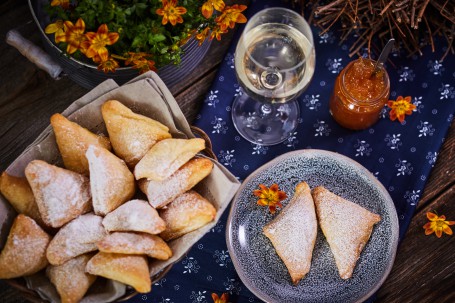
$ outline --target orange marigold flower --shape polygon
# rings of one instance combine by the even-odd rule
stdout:
[[[221,35],[226,33],[228,32],[227,29],[223,29],[219,26],[216,26],[211,33],[210,38],[210,40],[213,40],[215,37],[219,42],[221,39]]]
[[[225,4],[223,0],[208,0],[203,4],[201,9],[202,13],[202,14],[205,18],[209,19],[213,14],[214,9],[218,11],[223,11]]]
[[[55,34],[54,38],[56,43],[59,43],[61,40],[65,35],[64,28],[64,24],[63,20],[58,20],[54,23],[52,23],[46,26],[45,31],[46,34]]]
[[[98,66],[98,69],[103,71],[106,73],[111,72],[115,72],[115,71],[119,66],[118,62],[114,59],[111,57],[109,57],[108,60],[102,61],[101,62]]]
[[[227,293],[223,293],[220,298],[217,293],[212,293],[212,298],[214,302],[215,303],[228,303],[228,295]]]
[[[278,185],[274,184],[268,188],[263,184],[259,184],[260,190],[254,190],[253,193],[255,196],[260,197],[256,204],[263,206],[269,206],[269,210],[273,215],[275,212],[277,207],[283,208],[282,207],[281,201],[287,198],[285,191],[280,191]]]
[[[64,21],[64,35],[60,35],[55,39],[61,42],[67,42],[67,50],[66,50],[68,54],[72,54],[78,50],[83,48],[82,44],[87,40],[84,33],[85,31],[85,23],[83,19],[79,18],[74,25],[71,21]]]
[[[92,58],[96,55],[99,55],[102,61],[108,60],[109,54],[106,45],[111,45],[117,42],[119,38],[119,34],[115,32],[109,32],[106,24],[101,24],[96,32],[90,32],[86,33],[87,41],[86,45],[88,46],[86,51],[86,55],[88,58]]]
[[[156,13],[161,16],[163,16],[162,22],[163,26],[169,22],[174,26],[178,23],[183,23],[183,18],[180,16],[187,12],[186,8],[182,7],[177,7],[177,0],[162,0],[163,7],[156,10]]]
[[[197,34],[196,33],[195,39],[199,41],[199,46],[203,44],[203,43],[209,35],[210,31],[210,29],[211,28],[207,27],[206,28]]]
[[[153,71],[157,71],[157,70],[155,66],[155,62],[151,60],[147,60],[146,58],[141,58],[141,59],[133,61],[133,68],[138,69],[140,73],[144,73],[151,70]]]
[[[148,56],[148,54],[144,52],[129,52],[128,51],[127,58],[125,61],[125,65],[129,65],[135,61],[140,60]]]
[[[60,6],[65,9],[68,9],[70,5],[70,1],[68,0],[52,0],[51,5],[52,6]]]
[[[242,12],[248,7],[244,5],[240,5],[236,4],[237,5],[230,6],[226,6],[221,15],[216,18],[215,20],[220,27],[224,30],[228,28],[234,29],[235,23],[245,23],[247,22],[247,18],[240,12]]]
[[[427,212],[427,218],[431,221],[427,223],[422,227],[425,229],[425,235],[431,235],[434,231],[436,235],[439,239],[442,235],[442,231],[448,235],[452,235],[453,233],[450,227],[449,226],[455,224],[455,221],[446,221],[446,217],[443,215],[439,216],[431,212]]]
[[[405,119],[405,115],[411,115],[413,110],[417,108],[416,107],[415,105],[411,103],[411,98],[410,96],[404,97],[400,96],[395,100],[397,101],[389,100],[387,104],[389,108],[391,108],[390,114],[390,119],[393,121],[397,119],[402,123]]]

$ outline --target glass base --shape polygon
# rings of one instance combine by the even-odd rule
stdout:
[[[291,101],[281,104],[282,103],[273,104],[260,102],[250,97],[245,92],[234,100],[231,111],[233,123],[235,127],[242,137],[251,142],[260,145],[273,145],[278,144],[286,140],[297,127],[300,114],[299,106],[297,100]]]

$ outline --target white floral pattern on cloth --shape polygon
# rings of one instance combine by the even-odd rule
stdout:
[[[404,236],[411,218],[422,195],[426,180],[436,162],[445,135],[454,118],[455,106],[455,56],[449,55],[441,62],[442,53],[425,53],[423,57],[416,56],[411,58],[395,53],[390,57],[395,66],[387,65],[391,83],[391,99],[395,100],[399,96],[410,96],[417,109],[403,123],[389,121],[389,107],[382,108],[378,123],[363,131],[350,131],[339,126],[330,115],[328,105],[335,80],[340,70],[353,60],[349,55],[349,44],[345,41],[340,47],[335,29],[319,37],[319,29],[312,27],[316,50],[316,72],[307,90],[299,97],[301,116],[296,130],[281,144],[266,147],[252,144],[240,137],[232,123],[230,110],[233,98],[240,93],[234,69],[234,55],[236,43],[241,30],[236,35],[220,66],[219,72],[207,93],[200,112],[193,123],[204,130],[212,140],[213,149],[220,164],[232,172],[241,181],[263,164],[286,152],[307,148],[321,149],[337,152],[357,161],[373,174],[389,192],[396,206],[400,225],[400,238]],[[227,227],[226,221],[229,213],[227,208],[218,222],[167,274],[164,278],[154,284],[151,293],[137,296],[127,301],[127,303],[145,302],[150,303],[193,303],[212,302],[211,293],[229,293],[229,303],[261,303],[243,284],[235,270],[226,245],[225,231]],[[250,5],[248,15],[261,8],[284,5],[282,0],[254,1]],[[364,46],[360,52],[361,56],[368,54]]]

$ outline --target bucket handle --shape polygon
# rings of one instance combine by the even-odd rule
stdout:
[[[12,29],[7,32],[6,37],[6,42],[15,48],[24,56],[38,67],[48,73],[54,80],[59,80],[63,72],[62,67],[57,63],[44,51],[39,47],[29,40],[25,38],[16,30]]]

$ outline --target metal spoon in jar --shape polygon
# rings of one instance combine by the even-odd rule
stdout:
[[[393,48],[395,40],[394,38],[391,38],[386,44],[382,51],[381,52],[379,57],[378,60],[377,60],[372,73],[370,76],[370,78],[376,73],[378,72],[383,64],[387,59],[390,53]]]

